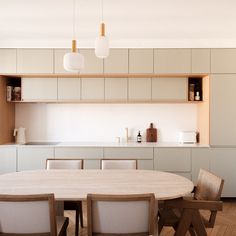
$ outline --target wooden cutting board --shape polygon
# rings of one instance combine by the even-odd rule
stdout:
[[[155,128],[153,128],[153,123],[151,123],[150,126],[146,131],[146,142],[157,142],[157,129]]]

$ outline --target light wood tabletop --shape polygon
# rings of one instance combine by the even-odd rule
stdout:
[[[88,193],[104,194],[129,194],[154,193],[157,200],[174,199],[189,194],[193,189],[193,183],[186,178],[175,174],[165,172],[145,170],[36,170],[32,171],[26,171],[0,175],[0,194],[29,194],[54,193],[56,200],[86,200],[86,199]]]

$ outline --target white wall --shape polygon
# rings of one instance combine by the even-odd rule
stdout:
[[[21,126],[26,128],[26,135],[27,141],[85,141],[107,141],[111,142],[115,141],[115,137],[121,137],[123,140],[125,136],[125,127],[129,128],[131,138],[135,140],[139,129],[142,133],[144,141],[145,139],[145,131],[152,121],[158,129],[158,141],[163,142],[178,142],[178,132],[184,130],[196,130],[197,124],[197,105],[193,104],[16,104],[16,128]]]

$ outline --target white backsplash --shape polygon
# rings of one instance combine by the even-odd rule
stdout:
[[[16,128],[21,126],[26,128],[26,141],[41,141],[88,142],[116,142],[116,137],[120,137],[123,142],[125,138],[125,128],[129,127],[129,135],[134,141],[139,129],[145,141],[145,132],[151,122],[154,122],[154,127],[158,129],[158,142],[178,142],[179,131],[188,130],[196,130],[197,126],[197,104],[16,104]]]

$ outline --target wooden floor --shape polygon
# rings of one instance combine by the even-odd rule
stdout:
[[[236,236],[236,199],[232,200],[226,199],[228,200],[224,200],[223,212],[218,212],[216,223],[214,228],[212,229],[208,229],[207,231],[209,236]],[[74,236],[74,219],[75,219],[73,211],[66,211],[65,215],[69,217],[70,218],[70,222],[67,235],[70,236]],[[171,236],[175,233],[174,232],[171,228],[167,227],[165,227],[161,233],[160,236]],[[80,228],[80,236],[85,236],[87,235],[87,231],[86,226],[84,229]],[[84,216],[84,220],[85,226],[87,225],[86,218],[86,206],[83,202]]]

